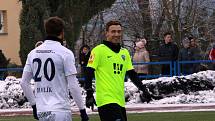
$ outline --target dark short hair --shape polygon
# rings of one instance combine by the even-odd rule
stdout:
[[[61,18],[57,17],[51,17],[46,20],[45,21],[45,26],[46,34],[50,36],[58,36],[62,33],[60,32],[63,32],[64,28],[64,22]]]
[[[166,37],[168,35],[172,35],[171,32],[167,32],[163,34],[165,35],[162,37]]]
[[[105,29],[106,27],[106,31],[108,31],[110,26],[114,25],[118,25],[122,26],[120,22],[116,20],[111,20],[113,21],[110,21],[107,23]]]
[[[83,49],[84,48],[90,49],[91,48],[87,45],[83,45],[81,48],[82,51]]]
[[[195,42],[196,40],[196,38],[194,37],[188,37],[189,40],[192,40],[192,38]]]

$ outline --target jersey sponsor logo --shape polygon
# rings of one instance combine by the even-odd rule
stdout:
[[[55,53],[51,50],[36,50],[36,53]]]
[[[55,119],[56,115],[51,113],[51,111],[47,111],[49,112],[40,112],[37,114],[38,118],[43,120],[50,121],[55,121]]]
[[[125,62],[125,55],[121,55],[121,57]]]
[[[114,74],[120,74],[121,73],[123,68],[123,64],[121,64],[113,63]]]
[[[93,52],[90,56],[88,63],[91,64],[93,63],[95,56],[95,54]]]

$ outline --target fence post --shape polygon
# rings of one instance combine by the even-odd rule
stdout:
[[[174,76],[177,76],[177,61],[174,61]]]
[[[180,71],[181,71],[180,67],[181,69],[180,62],[182,61],[178,61],[177,66],[178,73],[177,71],[178,74],[176,75],[180,76],[181,75]]]
[[[173,76],[172,69],[172,61],[170,61],[170,76]]]

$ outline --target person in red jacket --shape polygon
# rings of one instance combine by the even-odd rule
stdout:
[[[215,60],[215,43],[210,51],[209,56],[210,61],[211,60]],[[213,69],[215,69],[215,63],[213,63]]]
[[[214,47],[210,50],[209,57],[210,60],[215,60],[215,45],[212,46]]]

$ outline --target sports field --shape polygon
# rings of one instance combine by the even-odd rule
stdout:
[[[173,112],[169,113],[169,112],[167,113],[150,113],[132,114],[128,114],[128,121],[215,121],[215,112]],[[0,121],[34,121],[32,117],[33,116],[18,116],[14,117],[0,117]],[[90,115],[90,121],[100,121],[98,115]],[[80,121],[80,120],[79,116],[74,116],[73,119],[73,121]]]

